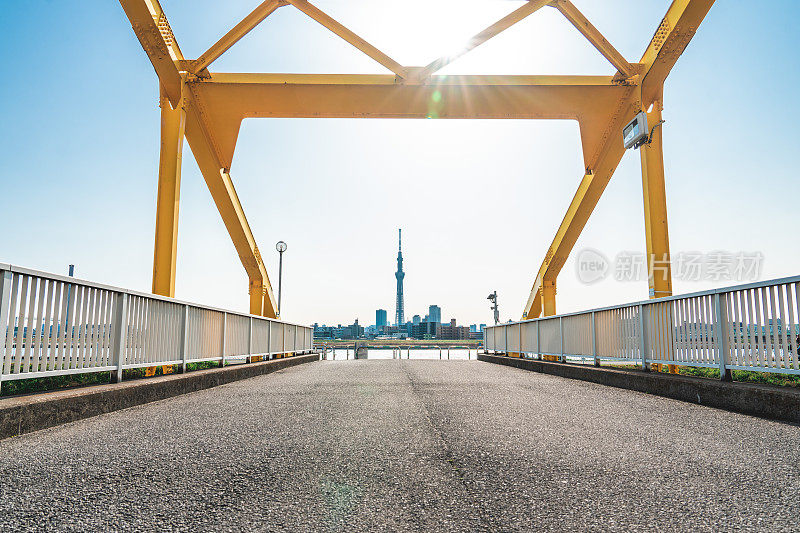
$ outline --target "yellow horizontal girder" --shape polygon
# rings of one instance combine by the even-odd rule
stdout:
[[[579,121],[585,159],[589,158],[600,146],[604,130],[620,99],[630,88],[614,82],[610,76],[434,76],[425,85],[397,84],[392,75],[328,75],[230,74],[212,73],[210,80],[198,80],[189,83],[192,92],[202,104],[222,160],[226,167],[231,164],[241,121],[245,118],[423,118],[480,119],[569,119]]]

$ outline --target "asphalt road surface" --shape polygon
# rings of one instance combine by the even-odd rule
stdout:
[[[306,364],[272,374],[89,419],[0,442],[0,531],[48,530],[324,531],[717,531],[734,530],[793,531],[800,529],[800,428],[672,400],[475,361],[353,360]]]

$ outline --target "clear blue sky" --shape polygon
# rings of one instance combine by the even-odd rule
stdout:
[[[502,319],[518,318],[538,267],[583,173],[576,123],[556,121],[491,121],[245,120],[231,173],[273,280],[277,278],[276,240],[285,239],[284,318],[305,322],[373,324],[376,307],[394,313],[394,276],[397,228],[403,226],[406,275],[406,314],[424,314],[430,303],[441,305],[444,320],[454,317],[466,324],[491,321],[485,295],[498,289]],[[0,261],[61,273],[73,262],[82,278],[143,290],[150,288],[157,175],[159,118],[156,77],[120,6],[112,0],[6,2],[0,21],[2,140]],[[664,136],[671,246],[673,251],[758,251],[765,255],[761,279],[800,274],[797,228],[800,210],[796,155],[800,139],[797,88],[800,84],[798,1],[718,1],[666,83]],[[404,64],[424,64],[520,4],[513,1],[321,0],[317,4]],[[188,148],[184,158],[177,287],[179,298],[246,310],[246,277]],[[382,72],[382,68],[291,7],[283,7],[212,66],[216,72]],[[554,10],[547,9],[448,67],[443,73],[610,74],[612,69]],[[645,243],[638,153],[628,152],[575,248],[595,248],[611,258],[623,251],[643,251]],[[575,0],[576,4],[631,62],[639,58],[669,4],[668,0]],[[184,55],[195,58],[259,1],[162,0]],[[569,311],[646,298],[647,284],[608,280],[586,287],[579,283],[571,260],[559,277],[558,310]],[[714,282],[675,282],[676,293],[711,288]]]

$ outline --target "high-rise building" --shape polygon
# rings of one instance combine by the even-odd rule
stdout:
[[[376,326],[380,332],[380,328],[387,326],[387,311],[379,308],[376,312]]]
[[[482,332],[483,332],[486,327],[486,324],[480,324],[479,327],[479,331]]]
[[[428,322],[441,323],[441,308],[437,305],[430,305],[429,307]]]
[[[477,325],[475,324],[473,324],[469,326],[470,332],[477,332]]]
[[[411,337],[418,339],[430,339],[439,338],[441,333],[442,325],[434,322],[423,321],[418,324],[412,324],[411,329]]]
[[[403,267],[401,234],[402,230],[399,228],[399,244],[397,260],[397,270],[395,274],[397,282],[396,305],[396,313],[395,324],[399,326],[405,324],[404,313],[404,306],[403,283],[404,276]]]
[[[440,329],[439,338],[449,340],[461,340],[470,338],[470,332],[468,327],[461,326],[457,326],[457,322],[456,319],[452,319],[448,324],[441,324]]]
[[[412,319],[412,324],[415,325],[420,324],[422,320],[421,319],[420,315],[414,315]]]

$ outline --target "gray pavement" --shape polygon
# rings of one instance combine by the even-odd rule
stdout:
[[[54,530],[311,531],[642,531],[799,530],[800,526],[800,427],[632,392],[474,361],[362,360],[315,363],[18,437],[0,442],[0,531]]]

